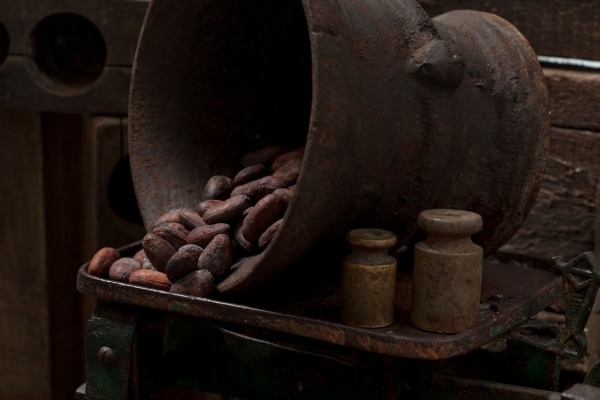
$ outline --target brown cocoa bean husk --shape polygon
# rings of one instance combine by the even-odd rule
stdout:
[[[203,250],[203,248],[197,245],[193,244],[186,244],[178,249],[178,251],[184,251],[191,255],[196,263],[198,259]]]
[[[270,243],[272,239],[282,223],[283,219],[279,219],[269,226],[260,236],[258,240],[258,246],[260,250],[264,250]]]
[[[111,265],[121,257],[119,251],[114,248],[110,247],[103,247],[95,253],[90,262],[88,268],[88,274],[104,278],[108,277]]]
[[[213,199],[224,200],[228,198],[234,186],[233,179],[227,176],[223,175],[214,175],[207,181],[204,187],[202,196],[202,200],[208,200]]]
[[[250,206],[252,202],[249,196],[243,195],[234,195],[221,203],[212,207],[206,211],[203,217],[204,221],[208,224],[212,224],[229,221],[238,217]]]
[[[123,282],[128,283],[130,275],[135,271],[141,269],[139,262],[129,257],[123,257],[116,261],[112,264],[109,270],[109,276],[111,280]]]
[[[283,154],[278,157],[272,162],[271,167],[271,171],[276,171],[288,162],[293,159],[299,158],[298,159],[302,160],[304,155],[305,148],[304,146]]]
[[[206,225],[205,221],[202,218],[197,211],[189,208],[184,208],[179,210],[180,218],[180,222],[189,230],[195,229],[200,226]]]
[[[254,202],[271,193],[276,189],[286,187],[286,185],[283,179],[269,175],[264,177],[233,188],[231,195],[247,195]]]
[[[235,175],[233,179],[234,186],[238,186],[263,177],[269,175],[269,169],[266,165],[262,164],[256,164],[244,168]]]
[[[253,208],[244,219],[242,225],[241,230],[244,237],[249,241],[253,243],[257,243],[259,237],[267,228],[277,220],[281,218],[283,209],[283,203],[279,197],[271,193],[258,201]]]
[[[172,284],[170,292],[200,297],[208,297],[215,289],[215,283],[214,278],[208,270],[204,269],[202,270],[196,270],[181,278]]]
[[[278,157],[283,154],[289,152],[289,148],[284,145],[273,145],[252,151],[245,154],[241,157],[240,162],[243,167],[247,167],[253,165],[260,164],[269,165]]]
[[[176,250],[172,245],[160,236],[149,231],[142,239],[142,246],[148,258],[154,267],[160,272],[164,272],[169,259],[175,254]]]
[[[215,278],[219,278],[227,272],[231,266],[233,261],[231,244],[229,236],[225,234],[218,234],[211,241],[204,249],[198,260],[197,267],[199,269],[207,269]]]
[[[197,262],[188,252],[184,251],[177,251],[170,259],[167,264],[165,268],[165,272],[169,281],[174,282],[193,271],[197,269]]]
[[[206,200],[199,202],[196,207],[196,210],[201,217],[205,214],[208,209],[221,203],[223,201],[221,200]]]
[[[165,273],[155,270],[147,269],[140,269],[132,272],[129,278],[129,283],[132,284],[160,290],[169,291],[172,284],[167,277]]]
[[[302,158],[295,158],[290,160],[282,166],[273,172],[273,176],[281,178],[285,182],[287,186],[291,186],[296,183],[300,173],[302,164]]]
[[[187,236],[189,231],[184,225],[180,223],[171,222],[169,223],[164,223],[154,227],[151,232],[163,238],[177,250],[179,248],[187,243]]]
[[[141,267],[143,269],[145,269],[156,270],[156,269],[149,260],[146,259],[143,263]]]
[[[205,248],[212,239],[218,234],[229,234],[230,230],[230,225],[226,223],[217,223],[215,224],[207,225],[199,227],[191,231],[188,235],[188,243],[197,245],[203,248]]]

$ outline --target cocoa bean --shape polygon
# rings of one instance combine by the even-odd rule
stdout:
[[[207,210],[216,205],[220,204],[223,200],[204,200],[197,204],[196,209],[198,213],[201,217],[205,214]]]
[[[196,263],[198,259],[203,250],[203,248],[197,245],[193,244],[186,244],[178,249],[178,251],[184,251],[191,255]]]
[[[276,171],[289,161],[296,158],[302,159],[304,155],[305,148],[304,146],[298,148],[294,150],[283,154],[279,156],[272,162],[271,167],[271,171]]]
[[[156,270],[156,269],[149,260],[146,259],[143,263],[141,267],[143,269],[145,269]]]
[[[196,270],[181,278],[172,284],[170,292],[200,297],[208,297],[215,289],[215,283],[214,278],[208,270],[204,269],[202,270]]]
[[[176,249],[177,249],[186,244],[187,244],[187,236],[189,231],[184,225],[180,223],[171,222],[161,224],[153,228],[151,232],[163,238]]]
[[[233,188],[231,195],[247,195],[254,203],[266,195],[272,193],[276,189],[286,187],[286,185],[283,179],[269,175],[264,177]]]
[[[275,190],[274,189],[273,194],[276,196],[281,200],[284,207],[286,209],[289,205],[293,196],[293,190],[289,188],[279,188]]]
[[[285,153],[289,152],[289,147],[282,145],[273,145],[249,152],[245,154],[241,157],[240,162],[243,167],[247,167],[252,165],[259,164],[270,165],[276,158]]]
[[[287,186],[290,186],[295,184],[299,176],[301,170],[302,162],[302,158],[293,158],[273,172],[273,176],[283,179]]]
[[[279,197],[271,193],[262,198],[255,204],[253,208],[244,219],[241,230],[244,238],[253,243],[257,243],[259,237],[269,226],[281,217],[283,209],[283,203]]]
[[[203,217],[204,221],[208,224],[213,224],[221,222],[225,222],[241,216],[245,209],[247,209],[252,203],[250,198],[245,195],[235,195],[214,206],[207,210]]]
[[[175,254],[176,250],[172,245],[160,236],[149,231],[142,240],[142,246],[148,258],[154,267],[160,272],[164,272],[169,259]]]
[[[234,234],[235,242],[238,243],[245,252],[251,254],[255,253],[258,249],[257,244],[249,241],[245,238],[242,232],[243,220],[240,220],[236,225],[234,230]]]
[[[245,183],[261,178],[269,174],[269,169],[263,164],[256,164],[244,168],[235,175],[233,179],[234,186],[238,186]]]
[[[111,280],[123,282],[129,282],[129,276],[135,271],[141,269],[141,266],[138,261],[128,257],[123,257],[116,261],[112,264],[109,270],[109,276]]]
[[[218,234],[229,234],[230,230],[230,225],[226,223],[217,223],[215,224],[207,225],[196,228],[188,233],[188,243],[197,245],[203,248]]]
[[[132,258],[140,263],[140,264],[143,268],[144,263],[149,260],[148,259],[143,249],[143,248],[136,252]]]
[[[214,175],[207,181],[204,187],[202,196],[202,200],[208,200],[213,199],[224,200],[228,198],[234,185],[233,184],[233,179],[227,176],[223,175]]]
[[[258,240],[258,246],[260,250],[264,250],[269,244],[272,240],[273,237],[279,228],[283,220],[284,219],[279,219],[269,226],[260,236]]]
[[[165,268],[165,272],[170,282],[175,282],[182,277],[193,271],[197,269],[197,262],[188,252],[184,251],[177,251],[170,259],[167,264]]]
[[[111,265],[121,257],[119,251],[114,248],[110,247],[104,247],[97,251],[92,258],[89,264],[88,269],[88,273],[95,276],[102,277],[108,277]]]
[[[165,273],[156,270],[144,269],[140,269],[131,273],[129,279],[129,283],[132,284],[160,290],[169,291],[172,285]]]
[[[173,222],[178,223],[180,222],[180,218],[179,211],[177,210],[170,210],[160,216],[157,220],[155,220],[151,226],[152,228],[158,225],[165,223],[169,223]]]
[[[197,211],[189,208],[184,208],[179,210],[180,218],[180,222],[189,230],[195,229],[200,226],[206,225],[205,221],[202,218]]]
[[[206,269],[216,278],[218,278],[226,273],[232,265],[232,250],[229,236],[225,234],[217,234],[204,249],[198,260],[197,265],[198,269]]]

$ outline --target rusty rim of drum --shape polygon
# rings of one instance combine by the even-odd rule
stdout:
[[[307,145],[295,195],[269,248],[219,283],[220,292],[244,291],[271,279],[319,241],[342,236],[352,228],[365,227],[387,229],[397,234],[399,245],[414,239],[418,212],[431,208],[469,209],[482,215],[485,227],[473,240],[489,253],[495,251],[514,234],[527,215],[540,188],[549,146],[549,105],[541,68],[527,40],[508,22],[492,14],[473,11],[455,11],[431,19],[414,0],[390,2],[287,0],[250,1],[180,1],[155,0],[151,3],[143,25],[134,63],[129,111],[129,147],[132,176],[140,210],[146,226],[166,210],[198,204],[205,181],[215,174],[235,174],[241,154],[270,144]]]

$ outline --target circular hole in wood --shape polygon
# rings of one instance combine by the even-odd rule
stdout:
[[[82,16],[72,13],[57,13],[46,17],[35,26],[31,34],[32,55],[38,69],[52,82],[62,84],[63,86],[79,88],[88,86],[97,80],[104,68],[107,51],[103,36],[94,23]]]

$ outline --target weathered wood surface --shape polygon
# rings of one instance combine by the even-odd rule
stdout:
[[[491,12],[504,18],[516,26],[530,42],[537,54],[548,56],[556,56],[600,60],[600,48],[598,44],[600,40],[600,2],[596,0],[530,0],[526,1],[520,0],[417,0],[431,17],[453,10],[467,9]]]
[[[44,205],[45,188],[43,174],[43,152],[41,122],[39,113],[0,110],[0,226],[0,253],[2,257],[0,270],[0,399],[27,400],[43,400],[51,398],[51,347],[49,334],[48,279],[46,267],[46,217]]]
[[[42,111],[92,113],[118,113],[123,114],[127,113],[129,84],[133,60],[138,37],[149,1],[138,0],[83,1],[79,0],[42,1],[32,0],[22,1],[0,0],[0,21],[8,33],[9,45],[8,56],[4,62],[0,62],[0,108],[7,108]],[[57,13],[66,13],[84,18],[99,31],[106,48],[106,57],[103,71],[96,80],[83,85],[74,85],[57,82],[38,67],[33,57],[32,33],[40,22],[44,22]],[[57,31],[56,39],[51,31],[47,36],[48,41],[60,39],[69,43],[87,39],[79,38],[61,37]],[[69,67],[75,68],[80,59],[74,59]],[[88,50],[92,53],[99,50],[93,47]]]
[[[535,204],[525,221],[517,233],[501,250],[540,258],[548,260],[555,256],[562,256],[568,259],[586,251],[594,250],[596,221],[596,195],[600,170],[600,133],[554,127],[552,131],[550,156],[547,165],[544,182]]]

